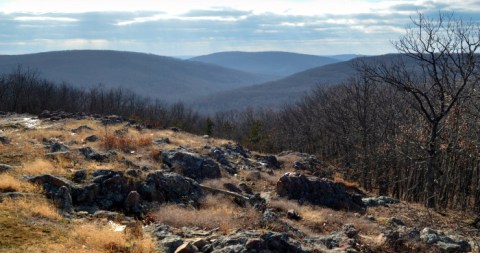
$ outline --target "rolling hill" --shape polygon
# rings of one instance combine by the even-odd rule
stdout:
[[[346,80],[356,73],[353,63],[359,60],[370,62],[375,62],[379,61],[392,62],[398,59],[399,55],[391,54],[387,55],[357,58],[351,60],[322,66],[310,69],[287,77],[279,80],[266,82],[266,83],[239,88],[234,90],[221,92],[201,98],[195,101],[193,105],[201,111],[210,113],[219,111],[240,110],[250,107],[279,108],[286,104],[294,102],[304,96],[316,86],[336,85]]]
[[[74,50],[70,51],[59,51],[21,55],[0,55],[0,73],[8,73],[20,66],[38,71],[41,77],[58,82],[65,82],[78,87],[91,87],[101,84],[107,87],[123,87],[131,90],[141,95],[162,99],[169,102],[185,101],[222,91],[234,89],[257,83],[261,83],[270,80],[259,75],[226,68],[206,63],[191,61],[185,61],[169,57],[141,53],[99,50]]]
[[[253,73],[264,75],[268,77],[272,80],[278,79],[312,68],[339,62],[340,60],[328,57],[294,53],[270,51],[266,52],[236,52],[221,52],[192,58],[189,60],[214,64],[225,67]]]

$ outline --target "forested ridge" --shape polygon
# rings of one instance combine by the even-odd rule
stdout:
[[[478,91],[480,79],[478,51],[480,44],[480,32],[478,25],[458,19],[451,14],[442,14],[436,19],[430,19],[420,14],[406,34],[394,44],[401,56],[389,61],[355,61],[356,74],[343,84],[327,87],[318,87],[296,104],[286,105],[282,110],[252,109],[217,113],[213,115],[202,115],[180,103],[170,105],[158,100],[150,100],[123,89],[110,89],[100,88],[81,89],[40,79],[34,72],[20,67],[14,72],[3,75],[0,79],[0,111],[37,114],[44,110],[62,110],[68,112],[83,112],[87,114],[114,114],[140,121],[151,127],[165,128],[175,126],[191,132],[236,140],[252,150],[274,153],[290,150],[314,154],[324,162],[323,168],[336,170],[349,180],[358,181],[366,190],[424,204],[429,207],[480,211],[480,103]]]

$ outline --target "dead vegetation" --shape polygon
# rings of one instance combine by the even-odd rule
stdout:
[[[210,230],[217,229],[223,233],[226,234],[233,229],[254,229],[259,225],[260,215],[253,207],[241,207],[232,202],[232,200],[226,197],[218,195],[207,195],[202,201],[199,208],[187,207],[183,207],[173,204],[168,204],[159,208],[158,212],[153,214],[154,219],[158,222],[179,228],[184,226],[189,227],[196,227],[201,229]]]

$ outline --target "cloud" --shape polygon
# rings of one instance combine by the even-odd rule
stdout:
[[[225,7],[214,7],[216,8],[208,9],[199,9],[191,10],[186,13],[181,15],[181,16],[186,17],[237,17],[251,15],[253,11],[246,11]]]
[[[59,17],[41,16],[22,16],[18,17],[15,17],[14,20],[19,21],[50,21],[69,22],[74,22],[78,21],[78,19],[65,17]]]
[[[478,23],[480,19],[480,12],[473,7],[467,8],[474,1],[466,1],[452,7],[449,1],[410,1],[400,0],[395,2],[379,1],[376,9],[363,8],[361,12],[332,13],[322,12],[311,14],[285,9],[281,11],[261,11],[242,8],[210,6],[198,8],[195,4],[190,10],[182,9],[176,12],[165,10],[109,12],[48,12],[40,14],[22,12],[0,13],[0,53],[18,53],[66,49],[97,48],[140,51],[166,55],[194,55],[227,50],[277,50],[321,54],[348,53],[379,54],[393,51],[389,41],[398,39],[404,31],[418,7],[426,14],[434,17],[438,15],[437,7],[446,6],[446,10],[455,10],[455,15],[465,19],[471,18]],[[311,0],[315,5],[318,0]]]

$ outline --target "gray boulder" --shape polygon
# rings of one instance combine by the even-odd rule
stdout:
[[[5,136],[0,136],[0,143],[3,144],[9,144],[10,142],[9,138]]]
[[[164,163],[171,168],[176,172],[186,176],[200,181],[207,178],[217,178],[221,177],[220,167],[216,162],[208,158],[205,158],[194,152],[183,149],[175,149],[173,150],[163,151],[161,155]]]
[[[99,153],[93,150],[92,148],[88,147],[84,147],[79,149],[79,152],[84,155],[86,159],[91,160],[93,160],[99,162],[105,162],[108,160],[109,156],[109,154],[105,154]]]
[[[0,173],[2,173],[14,170],[14,167],[10,165],[4,164],[0,164]]]
[[[138,190],[139,193],[144,200],[151,201],[155,201],[161,203],[169,202],[180,203],[191,203],[196,204],[204,194],[202,189],[196,181],[178,174],[170,172],[155,171],[148,174],[145,181],[140,186]]]
[[[73,211],[73,206],[72,199],[69,188],[66,186],[61,186],[57,192],[55,196],[55,199],[57,206],[62,212],[67,213],[72,213]]]
[[[438,246],[443,252],[470,252],[472,248],[470,244],[464,239],[458,236],[449,236],[445,235],[442,231],[438,231],[427,227],[420,232],[420,237],[425,243]]]
[[[395,204],[400,202],[400,200],[395,198],[391,198],[386,196],[376,196],[378,197],[374,197],[362,198],[362,202],[368,207],[380,206],[384,206],[388,204]]]
[[[285,173],[279,180],[276,185],[276,191],[279,196],[301,201],[305,201],[315,205],[323,206],[339,210],[339,209],[355,211],[363,211],[365,206],[361,200],[361,196],[347,192],[346,188],[341,184],[328,179],[313,177],[308,177],[302,174],[296,173]]]

